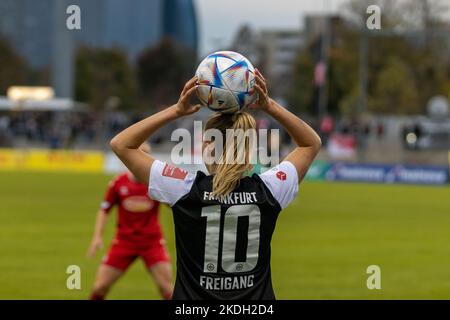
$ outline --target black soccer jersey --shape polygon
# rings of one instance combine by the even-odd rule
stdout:
[[[172,207],[175,226],[177,257],[177,273],[173,299],[275,299],[271,281],[270,258],[271,252],[270,243],[279,212],[293,200],[298,190],[298,179],[295,167],[289,162],[284,162],[260,175],[255,174],[251,176],[242,178],[238,187],[225,197],[215,197],[211,194],[213,177],[200,172],[193,174],[159,161],[154,161],[151,169],[149,189],[149,194],[153,199],[167,203]]]

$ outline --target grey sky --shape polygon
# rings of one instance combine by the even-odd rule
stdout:
[[[200,54],[204,55],[218,47],[228,45],[239,27],[244,24],[248,24],[255,29],[299,29],[301,26],[301,19],[303,15],[312,13],[327,12],[336,12],[339,8],[347,0],[195,0],[197,8],[200,38]]]

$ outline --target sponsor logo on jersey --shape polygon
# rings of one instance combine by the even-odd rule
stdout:
[[[125,196],[129,194],[129,191],[127,187],[125,186],[121,186],[119,190],[119,193],[123,196]]]
[[[285,181],[287,177],[286,173],[282,171],[278,171],[276,174],[276,176],[279,180],[284,181]]]
[[[145,196],[131,196],[123,200],[122,204],[125,209],[130,212],[146,212],[150,210],[154,207],[154,203],[152,200]]]
[[[188,173],[188,172],[184,170],[168,164],[166,164],[163,170],[162,175],[163,176],[170,177],[175,179],[184,180]]]

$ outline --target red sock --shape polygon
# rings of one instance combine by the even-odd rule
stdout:
[[[104,300],[105,298],[105,296],[104,295],[100,295],[98,294],[92,293],[90,297],[90,300]]]

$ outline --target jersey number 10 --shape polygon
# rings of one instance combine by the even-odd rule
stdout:
[[[224,271],[230,273],[249,272],[255,268],[258,260],[260,233],[260,211],[258,206],[254,205],[236,205],[228,208],[224,215],[223,238],[222,255],[221,264]],[[215,205],[202,208],[201,216],[207,218],[205,244],[204,269],[204,273],[216,273],[218,268],[219,252],[220,227],[221,209],[220,205]],[[237,238],[237,234],[238,218],[247,216],[249,218],[247,243],[246,262],[236,262],[235,257]]]

